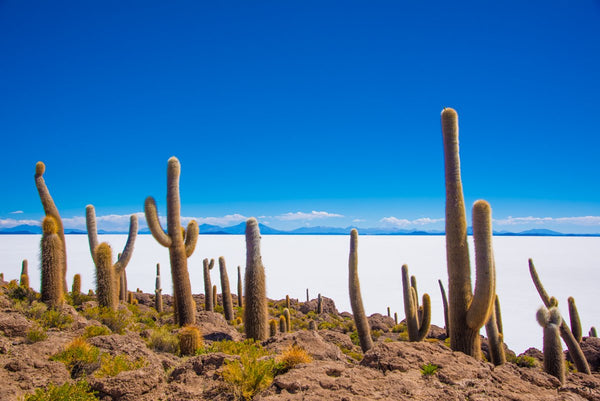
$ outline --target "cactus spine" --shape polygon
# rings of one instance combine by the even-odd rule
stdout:
[[[246,265],[244,282],[245,286],[245,307],[244,311],[245,315],[245,331],[247,338],[251,338],[255,340],[261,341],[267,338],[268,332],[268,317],[266,296],[265,271],[260,252],[260,238],[259,225],[255,218],[249,218],[246,223],[246,229],[245,233],[246,241]]]
[[[241,274],[241,267],[239,266],[237,267],[238,279],[237,283],[238,301],[238,305],[240,308],[243,307],[243,289],[242,291],[243,286]]]
[[[422,341],[426,336],[430,328],[431,314],[431,306],[429,294],[423,294],[423,311],[422,318],[419,322],[418,314],[416,289],[412,284],[416,284],[416,280],[409,281],[408,269],[407,265],[402,265],[402,279],[404,306],[406,318],[406,322],[408,331],[409,341]]]
[[[552,307],[549,310],[542,306],[538,311],[536,315],[538,323],[544,328],[543,337],[544,371],[558,378],[562,385],[565,383],[565,368],[564,355],[562,351],[562,345],[560,339],[559,329],[562,320],[558,308]]]
[[[203,261],[204,286],[205,288],[205,311],[214,311],[214,305],[217,301],[213,299],[212,285],[210,275],[210,271],[214,266],[214,259],[210,259],[210,263],[206,257]]]
[[[592,374],[591,373],[589,365],[577,341],[569,328],[563,318],[559,323],[560,334],[568,348],[571,357],[578,371],[582,373]],[[554,297],[550,297],[543,286],[533,263],[532,259],[529,259],[529,269],[532,280],[544,304],[548,308],[554,307],[558,304]]]
[[[203,339],[199,329],[197,327],[189,325],[182,328],[178,334],[180,353],[183,355],[195,355],[198,350],[202,348],[203,344]]]
[[[97,293],[108,294],[117,298],[109,302],[104,299],[98,301],[100,305],[114,309],[117,307],[120,296],[121,277],[131,258],[133,251],[138,229],[138,221],[136,215],[131,215],[128,238],[125,246],[116,263],[110,266],[110,272],[98,272],[98,269],[105,269],[107,266],[98,266],[96,251],[98,244],[97,228],[95,210],[93,205],[86,205],[86,224],[88,235],[88,240],[92,258],[96,266],[96,271],[97,279],[99,276],[106,277],[110,277],[110,280],[97,280]],[[100,289],[99,286],[108,285],[114,287],[110,289]],[[105,258],[102,262],[107,262]]]
[[[350,235],[349,273],[349,289],[350,301],[354,319],[359,338],[362,351],[366,352],[373,347],[373,343],[369,325],[364,309],[360,289],[360,284],[358,274],[358,232],[356,229],[352,229]]]
[[[44,219],[42,223],[41,256],[41,301],[52,307],[56,307],[62,304],[64,300],[63,274],[64,266],[63,260],[64,256],[63,247],[64,243],[58,234],[58,225],[54,217],[47,215]]]
[[[155,308],[157,312],[162,313],[163,311],[163,307],[162,290],[160,272],[160,265],[161,264],[157,263],[156,268],[156,272],[155,293]]]
[[[168,162],[167,175],[167,233],[163,230],[160,224],[155,201],[152,197],[148,197],[145,202],[145,214],[148,225],[153,236],[158,242],[169,250],[173,288],[173,294],[176,301],[177,311],[177,325],[182,326],[195,324],[195,305],[193,300],[187,263],[187,259],[193,254],[198,237],[199,229],[195,219],[189,222],[184,236],[181,224],[179,187],[180,165],[179,160],[175,157],[171,157]]]
[[[441,280],[438,280],[438,282],[442,298],[443,304],[444,322],[445,326],[446,336],[449,336],[450,333],[449,328],[449,323],[448,306],[448,302],[445,290]]]
[[[221,256],[219,259],[219,264],[221,283],[224,314],[226,320],[230,321],[234,319],[233,306],[232,297],[231,295],[229,281],[226,268],[225,259]]]
[[[502,328],[499,311],[500,311],[498,295],[495,296],[495,308],[493,308],[490,317],[485,325],[487,337],[488,337],[489,353],[491,362],[497,366],[504,364],[506,360],[503,343]]]
[[[490,317],[495,291],[495,276],[491,244],[491,213],[489,205],[483,201],[476,202],[473,207],[473,226],[476,255],[476,282],[474,294],[472,291],[470,261],[467,239],[467,224],[460,172],[460,163],[458,139],[458,116],[455,110],[447,108],[442,111],[441,118],[444,147],[446,195],[446,237],[447,265],[449,281],[449,308],[451,349],[460,351],[477,358],[481,356],[479,333],[480,329]]]
[[[59,261],[62,263],[61,270],[61,276],[63,289],[62,290],[64,295],[68,290],[66,279],[67,264],[66,247],[63,224],[60,215],[45,183],[43,176],[45,169],[45,164],[41,161],[36,164],[35,174],[34,177],[37,190],[46,216],[50,216],[54,218],[57,229],[56,233],[59,237],[62,244],[61,249],[62,255]]]
[[[568,307],[572,333],[578,343],[581,343],[582,339],[582,328],[577,308],[573,297],[568,297]]]

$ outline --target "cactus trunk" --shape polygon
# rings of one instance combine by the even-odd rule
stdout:
[[[224,314],[226,321],[232,321],[234,318],[233,305],[228,276],[224,257],[219,257],[219,264],[221,283]]]
[[[356,229],[352,229],[350,236],[349,272],[349,289],[350,301],[354,319],[362,351],[366,352],[373,347],[373,343],[370,330],[369,323],[364,310],[360,288],[360,284],[358,274],[358,232]]]
[[[62,248],[64,243],[58,234],[58,225],[56,219],[49,215],[44,218],[42,225],[41,254],[41,301],[52,307],[56,307],[60,305],[64,302],[63,279],[63,261],[64,253]]]
[[[237,283],[238,301],[238,305],[240,308],[243,307],[243,289],[242,291],[243,286],[241,274],[241,267],[239,266],[237,267],[238,279]]]
[[[214,259],[209,260],[205,258],[203,261],[204,288],[205,290],[205,311],[214,311],[214,302],[213,298],[212,285],[210,275],[210,271],[214,265]]]
[[[265,271],[260,252],[260,235],[258,223],[255,218],[249,218],[246,223],[246,266],[244,282],[245,286],[245,318],[244,320],[246,337],[260,341],[265,340],[268,336],[268,319],[265,278]]]

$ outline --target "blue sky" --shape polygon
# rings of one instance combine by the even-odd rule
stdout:
[[[40,159],[47,165],[45,178],[64,219],[81,226],[86,204],[94,204],[103,229],[125,223],[128,214],[142,211],[145,197],[152,194],[165,215],[166,161],[173,154],[181,160],[182,215],[210,223],[235,224],[252,215],[278,229],[312,225],[373,227],[387,225],[407,228],[442,229],[444,208],[443,157],[439,116],[443,107],[453,107],[459,112],[463,182],[467,204],[482,197],[492,203],[497,231],[548,228],[565,232],[600,233],[600,131],[598,123],[600,104],[600,1],[475,1],[459,2],[337,1],[179,2],[139,1],[31,2],[0,0],[0,130],[2,137],[0,227],[41,219],[43,213],[33,181],[34,165]]]

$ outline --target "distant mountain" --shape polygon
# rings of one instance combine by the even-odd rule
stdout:
[[[516,233],[511,233],[501,234],[504,235],[508,235],[529,236],[564,236],[565,234],[555,231],[547,229],[532,229],[528,230]]]
[[[40,234],[42,233],[41,228],[41,226],[29,225],[21,225],[13,227],[0,229],[0,234]]]

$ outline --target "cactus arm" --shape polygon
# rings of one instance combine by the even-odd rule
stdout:
[[[497,318],[496,309],[492,309],[492,311],[488,320],[485,325],[486,332],[488,339],[490,361],[496,366],[502,365],[506,362],[506,358],[502,339],[502,335],[499,329],[498,319]]]
[[[373,342],[371,336],[370,327],[365,313],[360,290],[360,284],[358,274],[358,231],[352,228],[351,233],[349,261],[349,291],[352,311],[354,316],[355,325],[357,330],[362,350],[366,352],[373,347]]]
[[[179,192],[179,182],[181,169],[179,161],[176,157],[172,157],[168,160],[167,173],[167,232],[176,247],[179,242],[183,243],[183,238],[180,213],[181,211],[181,204]]]
[[[93,261],[97,260],[96,259],[95,251],[97,246],[99,245],[97,234],[97,228],[96,221],[95,210],[93,205],[86,205],[86,225],[88,236],[88,240]]]
[[[480,200],[475,202],[473,209],[473,235],[475,244],[476,274],[476,279],[475,290],[471,304],[467,312],[467,323],[471,329],[478,330],[487,322],[491,313],[495,297],[495,274],[492,245],[492,241],[491,208],[487,202]]]
[[[572,333],[579,344],[582,340],[582,328],[577,308],[573,297],[568,297],[568,307]]]
[[[213,259],[211,259],[208,266],[208,269],[211,270],[213,269],[215,262],[215,260]]]
[[[419,329],[415,301],[415,291],[409,280],[408,269],[407,265],[403,265],[401,269],[402,275],[403,297],[407,328],[410,341],[416,341],[419,333]]]
[[[130,216],[130,222],[128,238],[125,246],[117,261],[114,266],[116,274],[120,276],[125,269],[131,259],[138,230],[138,220],[136,214]]]
[[[429,331],[431,322],[431,302],[429,294],[425,293],[422,298],[423,313],[421,318],[420,325],[418,333],[417,341],[422,341],[427,335]]]
[[[544,304],[547,308],[551,307],[551,299],[544,287],[535,268],[532,258],[531,257],[528,261],[530,274],[533,282]]]
[[[442,283],[439,279],[438,282],[440,289],[443,303],[444,317],[445,326],[446,334],[449,335],[449,325],[448,306],[448,302],[446,294],[446,292]]]
[[[185,247],[186,255],[188,258],[192,255],[194,251],[196,246],[199,233],[199,228],[197,223],[195,220],[191,220],[188,224],[186,231],[185,238]]]
[[[162,246],[166,247],[170,247],[172,243],[171,239],[163,229],[160,224],[156,204],[153,197],[146,198],[144,207],[147,224],[153,236]]]
[[[494,309],[496,324],[497,328],[500,335],[503,335],[503,328],[501,312],[500,304],[498,295],[496,295],[495,298],[495,311]]]

